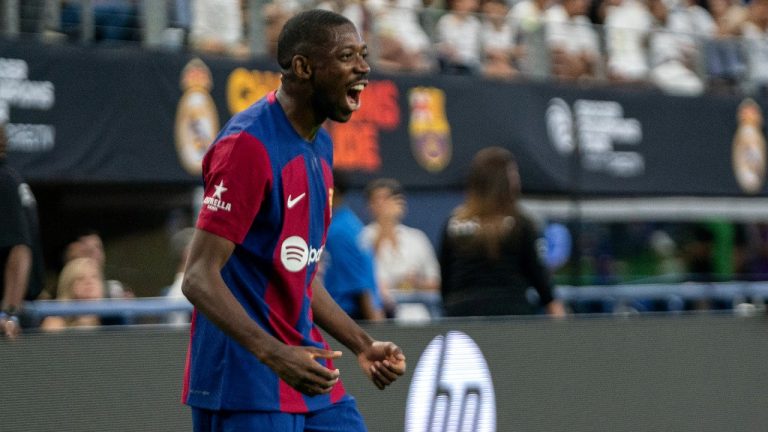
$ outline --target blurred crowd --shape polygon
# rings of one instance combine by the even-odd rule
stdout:
[[[255,53],[273,55],[279,30],[289,17],[305,8],[325,8],[349,17],[369,43],[372,60],[377,71],[424,73],[472,74],[501,79],[543,76],[570,82],[607,82],[636,85],[653,85],[673,94],[697,95],[710,88],[727,91],[758,91],[768,79],[768,0],[647,0],[271,0],[165,0],[164,27],[159,43],[211,53],[244,56]],[[93,0],[94,41],[137,41],[146,38],[147,3],[139,0]],[[47,39],[67,38],[82,39],[82,12],[79,1],[29,0],[21,5],[21,31],[44,34]]]
[[[214,55],[250,56],[254,52],[247,36],[258,20],[265,54],[273,56],[280,27],[294,14],[306,8],[324,8],[346,15],[369,42],[375,70],[397,73],[438,73],[481,76],[493,79],[529,79],[540,75],[570,83],[614,83],[633,86],[654,86],[674,94],[697,95],[711,88],[731,92],[757,89],[768,82],[768,0],[751,0],[747,5],[737,0],[304,0],[247,1],[243,0],[166,0],[167,21],[163,35],[165,43]],[[550,274],[558,271],[534,253],[538,227],[516,209],[518,180],[512,155],[495,154],[503,163],[502,185],[484,184],[446,219],[442,239],[436,249],[423,231],[404,225],[407,208],[405,192],[396,179],[376,179],[364,191],[370,217],[367,226],[340,201],[333,208],[346,226],[332,228],[321,276],[355,318],[378,320],[388,316],[424,320],[442,313],[436,301],[443,301],[452,315],[518,313],[498,306],[524,304],[526,313],[564,314],[564,308],[553,302]],[[739,226],[723,236],[734,240],[726,250],[718,236],[723,227],[703,226],[683,227],[655,224],[586,227],[578,247],[591,279],[577,282],[593,284],[620,284],[622,274],[643,273],[670,277],[665,282],[715,282],[723,273],[768,279],[768,228],[763,224]],[[64,300],[132,297],[131,290],[106,276],[104,246],[97,232],[84,232],[65,247],[55,288],[47,295]],[[82,40],[84,15],[79,1],[29,0],[20,3],[20,32],[38,34],[51,41]],[[144,40],[144,2],[137,0],[93,0],[93,42],[110,43]],[[176,233],[170,242],[178,262],[174,282],[161,293],[178,298],[191,228]],[[41,325],[46,329],[109,323],[96,316],[48,317]],[[338,282],[342,271],[333,268],[333,254],[356,255],[359,280]],[[499,275],[510,269],[518,269],[514,302],[499,303]],[[638,256],[641,263],[652,263],[657,269],[627,269],[626,256]],[[473,296],[461,290],[474,283],[489,289],[486,296]],[[482,196],[505,186],[503,199]],[[186,322],[190,315],[183,313],[169,317],[170,322]],[[514,207],[496,210],[491,203],[507,200]],[[495,162],[492,157],[476,170],[482,175]],[[683,305],[688,309],[718,306],[710,305]],[[474,271],[449,274],[448,268]],[[536,275],[518,271],[537,267]],[[727,266],[717,262],[718,257],[728,257]],[[656,305],[633,305],[655,311]],[[598,306],[586,305],[584,311],[596,311]],[[476,242],[478,246],[471,250],[462,248]],[[504,262],[511,257],[528,261]],[[531,298],[527,286],[536,288]],[[249,7],[260,6],[254,15]]]

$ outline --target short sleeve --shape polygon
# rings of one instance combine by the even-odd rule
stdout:
[[[259,140],[244,131],[221,138],[213,145],[203,160],[204,196],[196,227],[225,238],[237,244],[242,243],[250,228],[273,181],[272,166],[267,150]]]

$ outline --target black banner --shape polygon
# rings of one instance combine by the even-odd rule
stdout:
[[[473,77],[375,75],[363,95],[363,107],[348,124],[328,124],[335,141],[335,165],[354,169],[358,185],[378,175],[395,177],[411,188],[453,188],[461,185],[470,159],[481,148],[497,144],[511,149],[518,158],[525,192],[546,194],[639,195],[765,196],[766,154],[761,104],[739,97],[672,97],[650,89],[584,88],[532,82],[495,82]],[[242,61],[136,49],[109,49],[17,41],[0,43],[0,117],[9,122],[10,147],[9,160],[32,183],[97,183],[194,184],[199,183],[199,161],[212,138],[231,116],[280,84],[275,63],[265,60]]]

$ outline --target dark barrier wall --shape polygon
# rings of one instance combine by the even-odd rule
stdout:
[[[375,75],[363,95],[363,107],[347,125],[329,124],[335,143],[336,165],[358,170],[357,185],[374,176],[396,176],[409,187],[433,188],[454,187],[461,183],[469,160],[482,146],[499,145],[512,149],[520,161],[523,183],[528,192],[559,194],[575,190],[598,194],[765,195],[766,154],[761,106],[738,97],[671,97],[650,89],[580,88],[539,83],[502,83],[472,77]],[[15,41],[0,43],[0,119],[10,120],[11,162],[31,182],[151,183],[194,184],[199,181],[199,160],[221,124],[280,83],[274,62],[263,60],[243,62],[220,58],[193,59],[192,55],[127,49],[116,50]]]
[[[496,402],[498,431],[686,431],[763,431],[768,421],[765,390],[768,386],[765,364],[768,357],[768,323],[765,318],[736,318],[725,314],[621,319],[594,318],[553,321],[534,319],[483,321],[452,321],[420,326],[385,324],[368,328],[377,338],[397,340],[408,356],[409,370],[404,379],[382,393],[365,380],[348,351],[338,364],[348,390],[355,395],[372,432],[403,431],[409,386],[416,382],[434,389],[434,373],[442,373],[448,387],[470,377],[483,377],[464,362],[472,351],[456,344],[430,351],[444,356],[441,363],[414,378],[420,356],[435,337],[459,330],[474,340],[489,366]],[[0,338],[1,431],[181,431],[190,429],[189,411],[178,403],[188,336],[186,329],[136,329],[79,331],[50,335],[29,334],[14,344]]]

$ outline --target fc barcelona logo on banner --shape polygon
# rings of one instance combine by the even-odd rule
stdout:
[[[202,160],[208,148],[213,141],[219,129],[219,122],[218,113],[210,92],[213,85],[210,71],[203,61],[197,58],[190,61],[182,70],[181,85],[184,93],[178,105],[176,117],[175,132],[175,142],[180,161],[185,170],[191,174],[198,175],[202,172]]]
[[[410,90],[409,94],[410,116],[409,130],[413,155],[418,163],[429,172],[436,173],[445,169],[451,159],[452,153],[452,148],[449,125],[447,119],[445,107],[445,94],[441,89],[428,87],[417,87]]]

